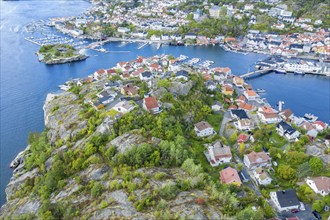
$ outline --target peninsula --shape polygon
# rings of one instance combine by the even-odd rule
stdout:
[[[161,55],[147,58],[139,56],[135,60],[119,62],[116,66],[96,71],[84,79],[74,79],[67,83],[69,90],[59,94],[49,94],[44,106],[45,132],[29,135],[29,145],[13,162],[14,174],[6,189],[7,202],[0,210],[0,218],[47,219],[79,219],[83,218],[104,219],[114,218],[165,219],[260,219],[285,216],[290,217],[304,216],[310,219],[314,215],[326,217],[330,214],[325,207],[330,203],[329,152],[330,129],[328,125],[309,113],[303,117],[297,116],[289,109],[283,109],[280,102],[278,109],[272,108],[243,78],[233,75],[229,67],[217,67],[207,70],[193,66],[201,60],[182,56]]]
[[[69,45],[63,44],[53,44],[51,45],[45,45],[41,46],[41,47],[37,53],[39,61],[43,62],[47,64],[59,64],[78,61],[84,60],[88,58],[88,56],[81,53],[81,51],[78,51],[73,47]]]

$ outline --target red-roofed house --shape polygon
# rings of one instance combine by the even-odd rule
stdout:
[[[240,102],[238,106],[239,109],[242,109],[248,111],[252,111],[256,109],[256,107],[250,104],[248,104],[244,102]]]
[[[237,139],[237,143],[239,144],[247,142],[249,138],[249,135],[245,134],[244,135],[243,133],[239,135]]]
[[[155,114],[160,113],[162,111],[158,102],[155,97],[151,97],[153,96],[145,98],[144,97],[143,104],[143,108],[150,112],[150,113]]]
[[[97,78],[102,76],[107,73],[106,72],[104,69],[101,69],[95,72],[94,73],[94,78],[97,79]]]
[[[327,128],[327,125],[321,121],[315,121],[313,124],[313,125],[315,128],[316,129],[319,131],[322,131]]]
[[[230,147],[224,145],[219,141],[217,141],[212,144],[207,145],[207,149],[204,153],[211,166],[217,166],[224,163],[230,163],[232,156],[231,152]]]
[[[221,183],[228,184],[234,184],[240,186],[242,183],[237,172],[234,168],[228,167],[220,171],[220,179]]]
[[[256,92],[252,90],[246,90],[245,92],[244,90],[244,94],[243,92],[244,96],[248,99],[247,100],[251,101],[256,100],[256,99],[258,96]]]
[[[233,84],[238,87],[241,87],[242,88],[244,84],[244,80],[240,77],[239,76],[235,76],[233,79]]]

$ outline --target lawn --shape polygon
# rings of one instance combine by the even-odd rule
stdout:
[[[223,118],[223,114],[209,114],[207,117],[207,122],[209,122],[212,126],[216,132],[218,132],[220,128],[221,123]]]

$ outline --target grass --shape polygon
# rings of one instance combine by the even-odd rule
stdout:
[[[218,132],[220,128],[221,123],[223,118],[223,115],[221,114],[209,114],[207,117],[207,121],[211,124],[215,131]]]

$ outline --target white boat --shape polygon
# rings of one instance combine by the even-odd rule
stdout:
[[[275,69],[275,72],[279,74],[286,74],[287,73],[285,69],[277,68],[279,69]]]
[[[311,122],[315,122],[318,118],[319,117],[312,115],[314,114],[308,113],[307,112],[304,116],[305,119]]]
[[[259,93],[264,93],[267,92],[263,89],[256,89],[256,92]]]

